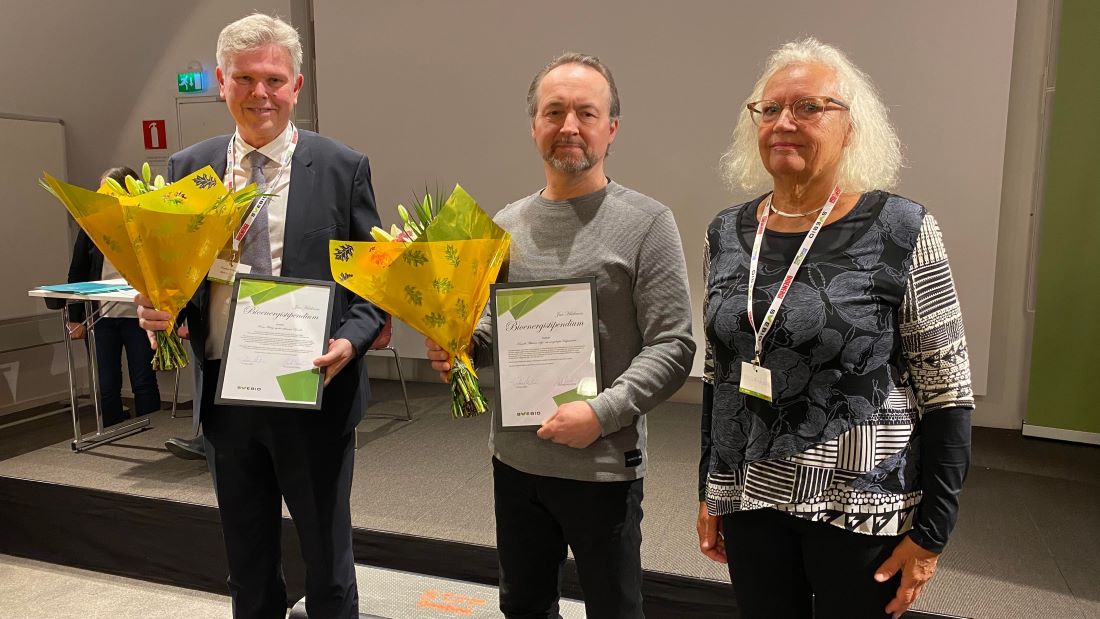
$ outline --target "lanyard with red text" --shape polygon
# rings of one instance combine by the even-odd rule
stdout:
[[[748,318],[755,334],[754,356],[752,362],[741,362],[740,392],[771,402],[772,398],[772,383],[770,370],[762,365],[761,358],[763,341],[773,324],[779,309],[789,290],[798,270],[808,254],[814,241],[841,195],[839,184],[834,189],[810,230],[808,231],[785,276],[758,330],[753,315],[753,293],[758,270],[761,247],[771,206],[771,197],[769,197],[759,221],[750,258],[747,304]]]
[[[238,254],[241,241],[243,240],[255,219],[271,198],[276,196],[270,194],[265,194],[253,201],[238,230],[233,237],[232,244],[234,255]],[[289,128],[292,132],[290,143],[284,154],[278,174],[267,186],[273,188],[277,186],[283,175],[288,168],[298,140],[298,129],[291,123]],[[227,189],[232,193],[235,185],[235,170],[236,166],[235,149],[236,136],[230,140],[227,149],[227,168],[225,176]]]
[[[755,347],[753,364],[761,365],[762,342],[773,324],[779,309],[789,290],[798,270],[808,254],[817,236],[841,195],[840,186],[836,185],[813,225],[807,233],[786,274],[758,330],[753,315],[753,292],[756,279],[763,236],[769,216],[770,208],[765,207],[759,221],[750,258],[747,308],[749,321],[755,333]]]

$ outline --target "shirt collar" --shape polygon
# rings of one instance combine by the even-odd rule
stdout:
[[[258,150],[277,164],[281,164],[286,151],[289,147],[292,137],[294,128],[292,123],[288,123],[286,129],[277,137],[269,143],[258,149],[253,147],[243,140],[238,129],[234,135],[234,149],[237,154],[236,157],[238,161],[243,162],[246,156],[254,150]]]

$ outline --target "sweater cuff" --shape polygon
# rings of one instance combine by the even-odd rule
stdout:
[[[601,436],[605,437],[618,431],[623,427],[616,413],[616,407],[612,397],[609,393],[605,391],[587,402],[593,410],[601,426]]]

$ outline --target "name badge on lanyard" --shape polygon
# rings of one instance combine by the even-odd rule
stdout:
[[[231,257],[223,258],[220,253],[212,265],[207,277],[209,281],[228,285],[232,285],[235,280],[235,275],[239,273],[244,274],[250,273],[251,269],[250,265],[240,263],[239,258],[235,260]]]
[[[253,201],[228,246],[220,250],[206,277],[210,282],[233,285],[236,273],[247,274],[252,270],[250,265],[240,263],[240,245],[259,213],[274,195],[264,194]],[[288,167],[294,153],[298,139],[298,130],[292,123],[288,126],[292,132],[291,141],[283,157],[278,175],[267,186],[276,187]],[[235,186],[235,170],[236,166],[235,149],[236,136],[232,136],[227,147],[227,167],[225,175],[227,188],[231,193]]]
[[[763,366],[748,362],[743,361],[741,364],[741,377],[739,385],[739,392],[749,395],[760,398],[768,402],[772,402],[772,386],[770,370]]]
[[[751,362],[743,361],[741,367],[740,392],[771,402],[773,400],[771,372],[762,362],[762,345],[764,338],[771,328],[779,309],[789,290],[798,270],[808,254],[817,236],[841,195],[841,190],[838,184],[833,190],[810,230],[808,231],[758,329],[753,314],[753,294],[759,263],[762,242],[770,212],[771,196],[769,197],[759,221],[750,258],[749,275],[747,295],[747,311],[750,324],[754,330],[755,340],[754,357]]]

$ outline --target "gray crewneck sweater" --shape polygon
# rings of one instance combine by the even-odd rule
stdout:
[[[493,454],[504,463],[525,473],[585,481],[624,481],[643,477],[647,466],[645,414],[681,387],[691,368],[696,347],[691,334],[691,312],[685,263],[679,235],[671,210],[655,200],[611,181],[602,190],[566,201],[547,200],[536,193],[509,205],[499,212],[494,220],[512,235],[507,280],[515,282],[595,276],[599,319],[600,357],[604,390],[589,402],[601,423],[602,436],[586,449],[576,449],[538,438],[534,430],[500,432],[500,418],[494,414],[490,444]],[[474,335],[474,354],[479,365],[492,364],[492,323],[486,314]]]

